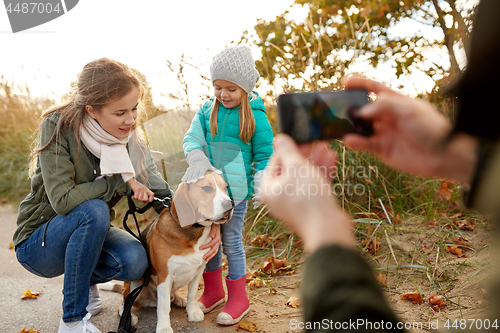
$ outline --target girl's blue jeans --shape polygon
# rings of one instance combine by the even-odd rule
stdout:
[[[242,236],[243,226],[248,204],[248,200],[244,200],[242,201],[235,201],[235,204],[232,217],[229,221],[221,226],[221,239],[222,241],[218,252],[207,264],[205,271],[208,272],[216,270],[220,268],[222,264],[222,252],[226,255],[228,263],[228,280],[236,280],[246,275],[246,257],[243,245]]]
[[[110,227],[109,207],[103,200],[93,199],[80,204],[65,216],[57,215],[49,222],[40,227],[26,240],[19,245],[16,250],[17,259],[24,268],[36,275],[48,278],[54,277],[64,274],[63,298],[63,322],[71,322],[83,319],[87,313],[86,308],[89,301],[89,286],[109,281],[113,279],[125,281],[133,281],[141,278],[147,267],[147,257],[146,252],[140,242],[127,232],[118,228]]]

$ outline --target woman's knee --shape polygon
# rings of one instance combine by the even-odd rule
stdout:
[[[110,217],[109,208],[107,204],[103,200],[97,199],[92,199],[86,201],[79,205],[79,207],[84,215],[85,218],[82,222],[90,224],[97,230],[99,229],[104,232],[108,230],[110,223]]]
[[[120,266],[121,276],[120,280],[131,281],[140,279],[143,275],[148,266],[148,261],[146,252],[143,246],[139,242],[138,245],[128,249],[124,254],[123,258],[120,261]]]

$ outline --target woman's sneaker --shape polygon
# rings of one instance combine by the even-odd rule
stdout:
[[[92,314],[88,313],[87,314],[76,326],[72,327],[70,327],[63,322],[62,317],[61,319],[59,327],[58,333],[103,333],[95,327],[89,320]]]
[[[92,286],[90,286],[89,291],[89,303],[86,309],[89,313],[93,315],[97,315],[101,310],[102,304],[102,302],[99,295],[99,290],[96,284]]]

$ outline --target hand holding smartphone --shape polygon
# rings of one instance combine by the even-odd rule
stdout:
[[[286,93],[279,96],[277,100],[280,126],[280,131],[291,136],[297,142],[301,143],[319,140],[341,139],[346,133],[354,133],[370,137],[373,133],[373,126],[371,122],[360,118],[358,114],[358,109],[368,103],[368,92],[363,89],[350,89],[348,90],[327,91],[292,93]]]

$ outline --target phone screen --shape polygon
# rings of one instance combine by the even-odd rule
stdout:
[[[296,142],[307,142],[317,140],[340,139],[347,133],[358,133],[367,136],[372,135],[372,130],[371,123],[364,121],[357,116],[357,112],[360,107],[368,103],[368,94],[366,90],[356,89],[351,90],[327,91],[316,92],[296,93],[283,94],[278,97],[278,107],[280,119],[281,131],[293,137]]]

